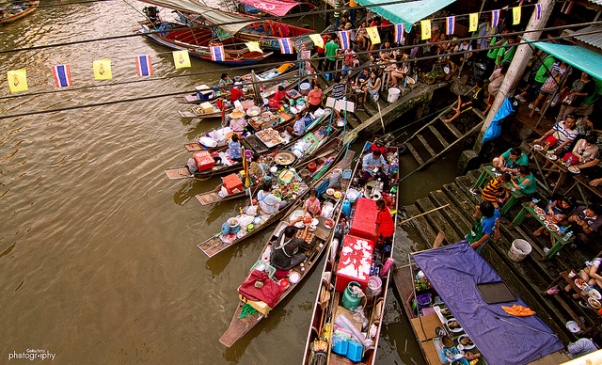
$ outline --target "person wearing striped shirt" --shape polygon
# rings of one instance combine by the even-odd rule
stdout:
[[[482,200],[491,202],[496,208],[499,204],[503,204],[506,200],[508,196],[508,191],[502,185],[510,182],[511,178],[510,174],[504,173],[500,175],[488,182],[482,191]]]

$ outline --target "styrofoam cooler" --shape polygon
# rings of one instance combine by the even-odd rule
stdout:
[[[226,175],[223,179],[222,177],[223,185],[226,189],[229,195],[234,193],[241,192],[243,188],[243,185],[241,180],[237,174],[231,174],[227,176]]]
[[[374,234],[378,212],[376,205],[376,201],[362,197],[356,200],[355,214],[352,221],[349,234],[355,236],[362,237],[369,240],[374,240]]]

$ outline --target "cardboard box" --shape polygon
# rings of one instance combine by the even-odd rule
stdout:
[[[226,189],[228,192],[228,194],[232,194],[240,192],[243,190],[243,185],[241,180],[237,174],[233,174],[223,177],[222,179],[223,183],[223,185]]]
[[[370,274],[370,270],[373,260],[373,253],[375,242],[354,236],[348,235],[343,240],[339,262],[336,271],[337,275],[335,287],[336,291],[340,292],[344,292],[351,281],[357,281],[361,286],[363,291],[366,289]]]
[[[212,104],[209,102],[204,102],[200,104],[200,106],[204,114],[209,114],[214,112],[214,108]]]
[[[209,87],[208,86],[203,84],[196,87],[194,88],[197,90],[196,93],[200,100],[206,100],[210,99],[213,95],[213,90]]]
[[[200,151],[202,152],[197,152],[193,154],[193,157],[198,168],[197,171],[203,171],[208,170],[213,168],[215,164],[215,161],[211,155],[210,152],[206,151]]]
[[[356,201],[355,212],[349,234],[371,240],[375,240],[374,234],[376,226],[376,220],[378,213],[376,206],[376,201],[362,197]]]

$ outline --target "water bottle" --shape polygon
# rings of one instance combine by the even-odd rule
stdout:
[[[565,242],[570,240],[573,234],[573,232],[571,231],[566,231],[568,232],[564,235],[563,239]]]
[[[566,163],[566,166],[567,168],[571,166],[572,164],[572,163],[574,156],[570,156]]]

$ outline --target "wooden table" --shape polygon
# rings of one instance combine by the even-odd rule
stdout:
[[[582,330],[580,334],[581,337],[585,337],[599,326],[602,322],[602,315],[592,308],[591,310],[596,313],[595,321],[590,327],[586,327],[582,320],[574,312],[559,294],[555,294],[554,297],[568,313],[573,320],[578,323]],[[587,303],[589,298],[587,294],[583,296],[583,290],[578,287],[575,283],[575,278],[569,278],[569,271],[562,271],[559,275],[550,285],[546,290],[546,292],[563,281],[571,287],[580,297],[583,300]],[[564,286],[558,289],[564,290]]]
[[[536,165],[538,170],[542,177],[542,182],[546,190],[552,193],[550,194],[555,194],[559,188],[564,182],[569,172],[564,161],[559,157],[553,161],[548,158],[549,154],[546,153],[546,151],[540,151],[533,149],[532,150],[531,156]],[[559,176],[553,187],[549,186],[544,174],[551,171],[555,171],[559,173]],[[554,167],[554,169],[550,168],[543,168],[537,158],[538,157],[543,157],[545,161],[549,161]]]
[[[564,240],[564,237],[558,232],[550,230],[545,224],[545,221],[540,219],[538,214],[535,212],[534,207],[530,206],[530,203],[523,203],[522,206],[523,207],[519,213],[515,218],[512,223],[513,226],[517,226],[522,224],[524,220],[527,213],[534,217],[539,223],[547,229],[550,234],[552,241],[552,247],[548,253],[544,256],[548,260],[554,258],[557,253],[566,245],[572,242],[574,236],[568,240]]]
[[[501,185],[505,188],[511,193],[511,195],[507,202],[501,207],[500,211],[501,215],[505,215],[508,211],[518,203],[520,198],[521,198],[525,195],[519,191],[516,191],[511,183]],[[497,178],[496,172],[494,171],[492,166],[486,166],[477,180],[473,187],[473,191],[479,188],[484,184],[488,177]]]

